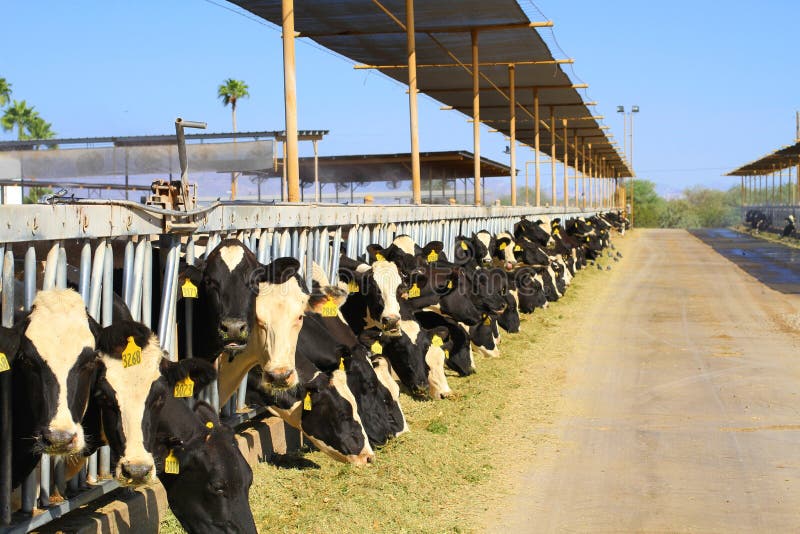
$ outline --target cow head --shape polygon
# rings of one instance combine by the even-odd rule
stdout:
[[[199,401],[192,410],[183,404],[181,424],[159,424],[157,455],[159,467],[159,477],[167,492],[170,508],[187,532],[256,534],[256,529],[248,500],[248,496],[253,477],[251,469],[237,446],[234,431],[220,422],[212,407]],[[164,461],[171,452],[178,465],[178,474],[165,473]]]
[[[549,221],[545,218],[544,220],[540,219],[535,222],[524,219],[520,220],[514,227],[514,237],[517,239],[524,237],[537,243],[542,246],[548,246],[552,242],[550,234],[550,228]]]
[[[372,263],[371,270],[363,283],[362,290],[366,291],[368,311],[371,318],[378,323],[386,335],[393,336],[400,336],[398,325],[400,318],[400,305],[399,298],[403,289],[405,289],[403,281],[397,266],[391,261],[378,260]]]
[[[438,343],[431,342],[425,354],[425,362],[428,368],[428,374],[429,394],[432,399],[442,399],[452,395],[452,391],[450,388],[444,371],[445,363],[444,343],[449,342],[449,330],[445,327],[437,327],[428,331],[431,340],[433,340],[435,335],[438,339]]]
[[[374,461],[374,454],[362,424],[355,399],[347,383],[347,377],[344,371],[336,370],[329,375],[319,372],[312,380],[305,384],[306,394],[304,401],[301,424],[304,433],[316,447],[338,461],[359,465],[365,465]]]
[[[493,256],[499,259],[504,263],[504,267],[510,270],[517,262],[514,250],[516,245],[512,236],[506,232],[502,232],[496,236],[492,252]]]
[[[547,303],[547,298],[545,294],[541,277],[532,269],[528,267],[524,267],[515,271],[511,280],[511,285],[515,288],[519,311],[526,313],[532,313],[536,307],[545,307]]]
[[[507,287],[507,280],[502,270],[491,269],[472,272],[472,286],[473,292],[472,296],[479,308],[486,313],[502,313],[506,306],[505,297],[502,290]]]
[[[246,344],[249,334],[249,320],[253,312],[254,298],[257,288],[254,284],[252,274],[260,266],[255,256],[241,241],[235,239],[225,239],[210,253],[202,264],[197,267],[188,266],[181,275],[181,285],[184,278],[189,278],[198,286],[205,308],[203,313],[208,314],[208,326],[211,330],[208,334],[211,338],[214,350],[242,350]]]
[[[300,264],[295,258],[279,258],[270,264],[262,267],[253,274],[258,284],[258,294],[255,301],[254,312],[254,328],[244,352],[255,352],[258,356],[258,364],[262,366],[265,385],[276,388],[293,388],[299,383],[295,367],[295,352],[299,333],[302,326],[309,298],[304,282],[298,274]]]
[[[477,234],[473,234],[472,238],[475,245],[476,256],[479,262],[485,265],[492,263],[492,257],[491,252],[495,245],[493,236],[487,230],[480,230]]]
[[[115,477],[121,485],[135,485],[151,482],[155,475],[155,462],[153,457],[154,437],[163,406],[174,397],[176,384],[188,377],[194,382],[194,391],[198,392],[217,376],[211,363],[197,359],[189,359],[178,362],[171,362],[163,358],[164,354],[155,335],[145,325],[131,321],[119,321],[103,329],[98,338],[98,354],[102,364],[94,390],[94,395],[100,408],[102,431],[109,443],[116,466]],[[132,341],[140,352],[139,362],[128,366],[127,353],[131,348]]]
[[[359,416],[371,446],[384,445],[388,439],[395,433],[391,428],[392,418],[390,411],[394,402],[389,391],[380,383],[372,364],[368,357],[369,350],[359,343],[347,350],[340,349],[339,354],[342,364],[345,368],[348,386],[356,400]]]
[[[88,314],[81,296],[71,289],[55,289],[39,292],[34,300],[31,312],[19,325],[19,349],[13,368],[15,388],[26,396],[25,401],[17,397],[17,402],[25,402],[24,408],[29,415],[21,424],[34,440],[34,449],[54,455],[69,455],[79,453],[85,446],[84,432],[81,423],[87,408],[90,390],[99,366],[95,351],[95,337],[100,331],[99,326]]]

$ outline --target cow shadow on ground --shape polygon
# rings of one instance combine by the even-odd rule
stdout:
[[[273,454],[270,458],[269,463],[280,469],[297,469],[301,470],[314,469],[320,469],[320,465],[309,459],[303,456],[302,452],[291,452],[293,453],[281,454]]]

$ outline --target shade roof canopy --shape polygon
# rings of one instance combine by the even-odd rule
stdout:
[[[727,176],[742,176],[765,175],[798,165],[800,165],[800,142],[796,142],[795,144],[781,148],[754,161],[744,165],[728,173]]]
[[[402,181],[411,179],[410,153],[392,153],[386,154],[326,156],[318,158],[319,166],[319,179],[321,183],[377,182],[384,181]],[[420,167],[422,180],[434,179],[474,178],[473,171],[474,154],[468,151],[420,152]],[[481,177],[509,176],[510,167],[501,163],[481,157]],[[299,159],[301,183],[310,183],[314,182],[314,157],[304,157]],[[281,172],[280,167],[277,172],[270,169],[256,174],[269,177],[279,176]]]
[[[414,2],[418,91],[468,115],[472,113],[472,30],[478,30],[480,86],[480,121],[510,136],[509,64],[515,66],[517,140],[534,147],[533,114],[534,87],[539,87],[541,130],[540,149],[549,154],[552,136],[548,132],[551,105],[556,119],[556,158],[564,162],[563,118],[568,120],[568,162],[572,166],[575,150],[573,144],[577,132],[579,157],[591,142],[593,155],[605,158],[613,176],[631,177],[631,171],[577,91],[576,87],[555,59],[528,16],[516,0],[461,0],[456,4],[450,0],[427,0]],[[357,62],[376,68],[386,75],[404,84],[408,83],[405,19],[405,0],[294,0],[295,29],[300,36],[310,38],[323,46]],[[230,0],[235,4],[278,26],[282,25],[281,0]]]

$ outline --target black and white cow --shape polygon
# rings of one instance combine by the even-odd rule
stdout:
[[[20,346],[12,363],[12,399],[14,410],[12,443],[14,460],[13,464],[12,483],[16,488],[34,468],[43,452],[53,455],[73,456],[81,453],[87,444],[81,423],[87,409],[91,387],[95,380],[98,368],[95,346],[100,327],[88,314],[81,296],[71,289],[54,289],[40,292],[35,297],[30,313],[10,331],[6,331],[8,345],[13,345],[15,335]]]

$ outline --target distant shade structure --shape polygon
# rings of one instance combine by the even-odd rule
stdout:
[[[45,179],[78,178],[85,177],[139,175],[180,175],[180,168],[176,145],[154,145],[150,146],[125,146],[69,149],[9,151],[3,153],[3,157],[19,161],[22,178]],[[274,144],[272,140],[230,143],[186,144],[189,172],[249,172],[272,167],[273,163]]]

